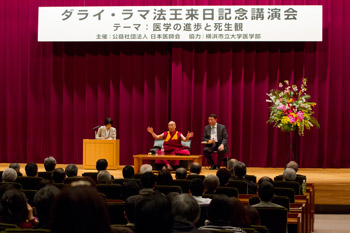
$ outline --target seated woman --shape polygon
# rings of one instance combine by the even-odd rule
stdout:
[[[95,136],[95,139],[111,140],[115,140],[117,135],[116,130],[116,128],[112,127],[113,123],[113,121],[111,118],[107,118],[106,117],[104,126],[99,127],[98,131]]]
[[[154,133],[154,131],[152,127],[148,127],[147,130],[153,137],[153,138],[158,140],[163,139],[164,139],[163,148],[164,146],[164,151],[166,155],[190,155],[190,153],[181,143],[181,141],[188,141],[194,135],[193,132],[188,132],[186,136],[186,137],[181,133],[177,131],[176,130],[176,124],[173,120],[168,123],[168,129],[170,130],[158,135]],[[169,170],[173,168],[170,165],[169,161],[165,160],[155,160],[156,164],[160,164],[162,163],[166,165]],[[177,160],[172,162],[173,167],[174,166],[179,166],[179,160]],[[162,151],[157,152],[160,154],[161,152]]]

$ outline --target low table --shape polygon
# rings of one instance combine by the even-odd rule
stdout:
[[[143,160],[184,160],[188,160],[199,163],[201,166],[202,164],[202,155],[158,155],[159,156],[153,155],[144,154],[140,154],[138,155],[134,155],[134,167],[135,173],[139,173],[140,172],[140,168],[143,163]]]

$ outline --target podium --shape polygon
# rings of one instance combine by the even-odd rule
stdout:
[[[96,161],[100,159],[106,159],[108,162],[108,169],[117,169],[119,166],[119,140],[102,140],[88,139],[84,139],[83,142],[83,169],[96,169]]]

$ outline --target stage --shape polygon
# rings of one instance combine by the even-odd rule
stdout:
[[[350,205],[350,169],[332,169],[330,168],[326,169],[318,168],[301,168],[298,173],[306,175],[307,179],[307,183],[314,183],[315,191],[315,205]],[[251,167],[247,168],[247,174],[248,174],[257,176],[257,180],[263,176],[268,176],[272,178],[283,173],[283,168],[266,168]],[[108,170],[115,178],[122,178],[122,165],[119,169],[115,170]],[[202,170],[202,174],[207,175],[216,173],[216,170],[210,170],[205,166]],[[83,170],[82,165],[78,165],[79,170],[77,175],[80,175],[86,171],[92,172],[97,170]],[[10,165],[7,163],[2,163],[0,166],[0,170],[2,171]],[[21,172],[25,175],[25,164],[21,164]],[[43,164],[38,164],[39,171],[44,171],[44,168]],[[66,164],[59,164],[55,167],[65,168]]]

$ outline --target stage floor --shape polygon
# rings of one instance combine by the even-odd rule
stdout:
[[[308,183],[314,183],[315,189],[315,205],[350,205],[350,169],[338,169],[306,168],[301,168],[298,173],[306,175]],[[266,168],[250,167],[246,169],[248,174],[257,176],[257,180],[258,179],[263,176],[268,176],[272,178],[283,173],[283,168]],[[116,170],[109,170],[112,175],[116,178],[122,178],[122,167]],[[216,173],[216,171],[210,170],[205,166],[202,170],[202,174],[207,175]],[[86,171],[92,172],[95,170],[83,170],[82,165],[78,165],[79,170],[78,173],[80,175]],[[2,163],[0,166],[0,171],[2,171],[10,165],[7,163]],[[43,164],[38,164],[39,171],[44,171],[44,167]],[[25,164],[21,164],[21,172],[25,173],[24,166],[25,168]],[[66,164],[58,164],[57,167],[65,168]]]

